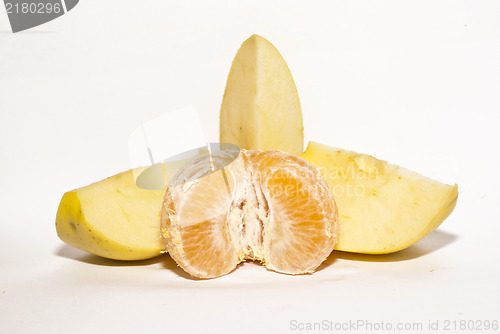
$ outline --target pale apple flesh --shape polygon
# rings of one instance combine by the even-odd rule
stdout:
[[[253,35],[243,43],[234,59],[228,77],[220,114],[220,142],[235,144],[244,149],[255,150],[279,150],[299,156],[303,151],[303,129],[301,109],[297,90],[288,66],[276,48],[267,40],[257,35]]]
[[[119,260],[138,260],[151,258],[160,255],[162,250],[160,235],[160,213],[164,191],[160,190],[149,190],[141,189],[136,185],[132,170],[129,170],[88,186],[65,193],[60,203],[56,218],[56,229],[60,239],[72,246],[103,257]]]
[[[371,254],[383,254],[402,250],[415,243],[436,229],[450,214],[456,206],[458,195],[458,186],[444,184],[403,168],[369,156],[335,148],[311,142],[301,157],[318,167],[325,178],[332,192],[339,211],[339,235],[335,250]]]

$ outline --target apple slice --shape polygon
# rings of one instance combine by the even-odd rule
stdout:
[[[456,206],[458,195],[458,185],[448,185],[433,180],[406,169],[369,156],[310,142],[302,157],[320,169],[332,192],[339,211],[339,239],[334,249],[358,253],[377,254],[390,253],[404,249],[415,243],[436,229],[450,214]]]
[[[288,66],[276,48],[267,40],[254,34],[242,44],[233,61],[227,82],[221,109],[220,124],[220,142],[225,143],[233,143],[244,149],[281,150],[299,156],[303,151],[303,129],[301,109],[297,90]]]
[[[56,228],[59,238],[70,245],[103,257],[120,260],[138,260],[150,258],[160,255],[162,248],[160,237],[160,211],[165,190],[145,190],[136,186],[132,169],[88,186],[65,193],[60,203],[56,218]]]

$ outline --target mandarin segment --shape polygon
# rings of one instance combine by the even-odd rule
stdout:
[[[332,196],[326,183],[321,176],[318,170],[300,158],[290,156],[278,151],[266,152],[256,159],[256,168],[260,170],[261,182],[264,193],[268,200],[270,211],[270,216],[266,236],[266,267],[283,273],[294,274],[309,273],[314,271],[327,257],[333,249],[336,238],[336,232],[337,210]]]
[[[229,242],[224,222],[225,218],[221,217],[220,218],[187,227],[182,229],[181,241],[183,240],[183,254],[184,261],[182,267],[192,275],[197,277],[206,278],[222,276],[232,271],[236,266],[239,260],[232,244]],[[189,239],[189,243],[184,241]]]
[[[226,227],[227,215],[227,209],[231,202],[231,187],[234,183],[234,179],[228,170],[221,168],[214,171],[216,165],[221,166],[223,161],[226,157],[222,154],[210,156],[206,155],[198,157],[180,170],[174,177],[165,195],[161,219],[166,249],[174,260],[187,272],[196,277],[203,278],[210,278],[224,275],[233,270],[238,262],[238,256],[229,240]]]
[[[328,186],[317,169],[301,158],[279,151],[248,151],[242,150],[236,159],[224,160],[227,154],[222,152],[197,158],[180,170],[166,192],[161,218],[165,248],[182,268],[193,276],[201,278],[212,278],[224,275],[235,269],[238,263],[247,260],[256,260],[261,262],[269,269],[288,274],[300,274],[313,272],[333,250],[336,238],[337,209]]]

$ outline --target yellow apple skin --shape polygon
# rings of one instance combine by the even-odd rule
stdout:
[[[151,258],[161,254],[162,248],[160,237],[160,213],[164,192],[160,190],[145,190],[136,186],[132,170],[129,170],[88,186],[65,193],[60,203],[56,217],[56,230],[60,239],[70,245],[94,254],[107,258],[118,260],[139,260]]]
[[[302,114],[297,90],[288,66],[276,48],[267,40],[257,35],[253,35],[243,43],[234,59],[228,77],[220,114],[220,142],[235,144],[244,149],[259,150],[280,150],[299,156],[303,151],[303,133]]]
[[[369,254],[383,254],[395,252],[409,247],[436,229],[451,213],[456,206],[458,195],[458,186],[444,184],[430,179],[409,170],[366,155],[339,149],[316,143],[310,142],[302,157],[320,169],[332,192],[339,211],[339,227],[338,240],[335,250]]]

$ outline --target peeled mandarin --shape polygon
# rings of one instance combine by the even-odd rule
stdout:
[[[180,267],[193,276],[200,278],[213,278],[228,274],[242,261],[253,260],[260,262],[268,269],[287,274],[303,274],[313,272],[328,256],[334,248],[336,238],[337,210],[332,194],[317,168],[300,158],[281,151],[242,151],[235,156],[225,151],[198,157],[182,168],[174,177],[165,195],[161,218],[162,233],[165,248]]]

